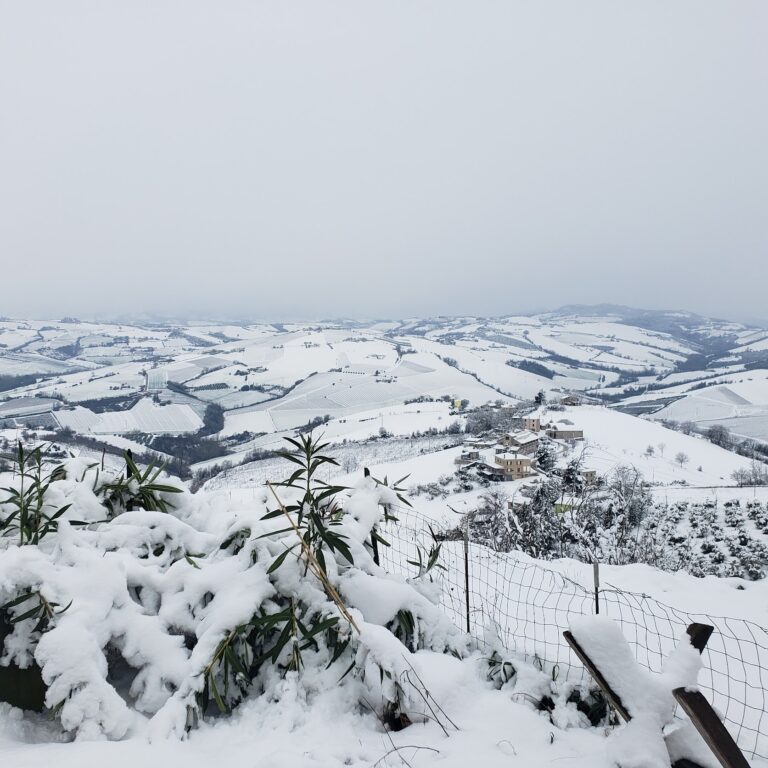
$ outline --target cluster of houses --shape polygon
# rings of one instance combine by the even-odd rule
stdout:
[[[483,437],[474,437],[466,440],[462,451],[455,461],[462,471],[471,472],[487,480],[496,482],[522,479],[540,473],[536,458],[541,440],[545,438],[558,441],[579,441],[584,439],[584,431],[561,423],[549,423],[542,425],[540,417],[536,416],[519,418],[519,428],[502,434],[493,434]]]

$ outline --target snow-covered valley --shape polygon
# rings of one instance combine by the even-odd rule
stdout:
[[[64,510],[42,540],[20,547],[12,497],[0,502],[0,604],[6,623],[0,667],[41,669],[47,715],[0,704],[0,751],[10,764],[37,768],[43,762],[206,766],[218,755],[268,766],[488,765],[613,765],[626,728],[585,714],[598,695],[561,635],[580,616],[593,613],[594,559],[600,563],[602,608],[630,640],[638,661],[658,677],[690,618],[717,627],[698,680],[755,766],[768,761],[768,731],[761,725],[768,689],[749,676],[768,662],[762,643],[768,623],[768,480],[766,476],[768,379],[760,329],[678,313],[642,313],[619,308],[574,308],[533,316],[300,325],[128,324],[0,321],[0,487],[20,490],[17,450],[44,446],[43,467],[67,466],[46,491],[44,509]],[[267,485],[287,477],[291,464],[275,453],[310,435],[327,443],[314,479],[337,487],[342,538],[352,551],[318,542],[329,570],[321,578],[291,532],[261,518],[281,511]],[[156,482],[182,487],[181,474],[195,492],[140,491],[148,477],[122,480],[128,448],[139,466],[166,465]],[[291,611],[322,628],[293,646],[273,628],[303,636]],[[407,728],[393,728],[393,712],[407,714]],[[425,565],[435,547],[444,570]],[[400,499],[377,482],[398,483]]]

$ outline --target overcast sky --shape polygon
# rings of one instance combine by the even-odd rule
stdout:
[[[271,0],[0,1],[0,314],[37,317],[156,312],[267,318],[511,313],[574,303],[614,302],[653,308],[685,308],[721,316],[768,317],[768,44],[768,4],[763,0],[557,1],[415,0]]]

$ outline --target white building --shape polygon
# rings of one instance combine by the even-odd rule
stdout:
[[[508,433],[502,437],[501,442],[506,446],[511,448],[520,453],[528,455],[532,455],[536,453],[538,446],[539,439],[537,434],[527,430],[520,430]]]
[[[494,458],[496,464],[502,468],[507,479],[520,479],[533,474],[531,458],[527,456],[514,452],[496,454]]]

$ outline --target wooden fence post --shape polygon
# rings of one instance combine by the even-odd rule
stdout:
[[[707,699],[698,691],[690,691],[682,687],[674,690],[673,694],[675,698],[689,717],[694,726],[717,759],[724,768],[750,768],[749,764],[740,749]]]

